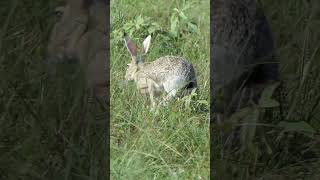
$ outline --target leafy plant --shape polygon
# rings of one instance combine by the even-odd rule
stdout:
[[[276,83],[272,85],[265,88],[259,100],[259,107],[264,108],[268,108],[277,107],[279,106],[279,102],[275,101],[277,100],[272,99],[273,94],[276,89],[280,84],[281,83]]]
[[[150,17],[144,17],[140,15],[134,19],[124,24],[121,28],[113,30],[112,35],[112,39],[116,42],[117,42],[121,41],[123,37],[123,33],[126,32],[130,37],[134,37],[134,33],[137,36],[141,35],[152,34],[158,31],[160,31],[162,30],[161,26],[157,23],[156,22],[152,22]]]
[[[183,6],[181,9],[175,8],[174,7],[173,12],[170,19],[170,29],[169,31],[172,36],[177,37],[183,34],[183,32],[199,33],[199,29],[197,25],[191,21],[191,19],[187,16],[186,15],[185,11],[186,11],[192,7],[192,4],[190,3],[186,3],[185,0]]]

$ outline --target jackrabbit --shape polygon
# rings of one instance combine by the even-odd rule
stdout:
[[[144,61],[145,56],[149,49],[151,40],[150,34],[143,42],[143,50],[141,55],[138,55],[138,51],[135,45],[127,35],[125,35],[124,40],[127,48],[131,56],[131,62],[128,66],[125,77],[126,81],[135,81],[139,90],[143,94],[149,94],[152,108],[155,108],[156,104],[156,98],[163,92],[167,93],[163,100],[160,104],[165,104],[169,101],[175,98],[178,92],[182,91],[182,94],[187,94],[191,90],[197,87],[196,75],[192,64],[188,62],[185,58],[174,56],[165,56],[159,58],[153,62],[147,64]]]
[[[213,93],[213,108],[215,113],[221,115],[228,117],[239,108],[241,100],[244,104],[248,104],[249,99],[251,98],[256,100],[262,89],[270,82],[278,80],[278,63],[274,57],[274,50],[273,39],[265,16],[259,4],[256,0],[214,0],[212,4],[213,8],[211,20],[213,23],[213,27],[212,31],[213,39],[211,47],[212,49],[212,62],[211,75],[212,85],[211,93]]]
[[[107,70],[108,57],[107,50],[107,44],[108,40],[106,34],[107,20],[107,2],[103,0],[65,0],[65,6],[56,8],[56,10],[60,15],[51,32],[47,49],[46,62],[49,64],[50,70],[54,68],[54,64],[68,63],[73,64],[80,64],[84,70],[87,83],[87,88],[92,92],[91,94],[100,99],[106,99],[108,91],[107,92],[109,77]]]

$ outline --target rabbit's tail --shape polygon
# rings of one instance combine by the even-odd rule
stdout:
[[[193,89],[197,87],[197,82],[195,81],[190,81],[183,89],[181,96],[182,95],[183,96],[190,95]]]

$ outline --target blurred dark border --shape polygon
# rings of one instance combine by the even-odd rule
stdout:
[[[52,11],[57,4],[61,4],[61,0],[57,0],[58,3],[51,1],[43,1],[14,0],[0,2],[0,74],[0,123],[2,127],[0,130],[0,179],[85,179],[95,177],[95,179],[109,179],[110,171],[110,103],[109,99],[110,95],[109,45],[110,15],[110,1],[104,0],[106,5],[105,9],[107,25],[104,30],[104,34],[107,38],[105,49],[108,56],[106,77],[108,77],[107,83],[106,112],[97,114],[98,123],[94,122],[90,125],[96,127],[83,130],[91,133],[84,134],[97,141],[83,143],[83,137],[77,137],[83,129],[77,129],[79,125],[70,124],[64,125],[71,132],[66,132],[67,137],[61,137],[65,134],[53,134],[56,124],[60,123],[60,119],[53,119],[59,115],[54,115],[58,108],[54,109],[51,114],[42,113],[55,105],[56,97],[43,97],[50,100],[48,101],[43,100],[44,104],[37,104],[36,99],[42,99],[41,87],[49,87],[45,85],[47,80],[45,69],[32,69],[46,66],[41,60],[45,55],[44,47],[50,34],[48,27],[49,18],[52,18]],[[99,133],[92,132],[97,127],[104,132],[102,138]],[[76,139],[76,143],[72,144],[68,148],[68,143],[64,140]],[[72,161],[75,165],[71,167],[68,157],[81,159]],[[77,107],[85,106],[74,98],[75,102],[70,102],[70,104],[78,102]],[[96,152],[95,157],[84,158],[80,156],[91,156],[92,152]],[[20,47],[24,47],[25,45],[31,49],[26,49],[19,53]],[[74,119],[81,117],[76,110]],[[90,169],[91,164],[98,168],[94,170]],[[55,89],[44,89],[49,92],[49,91],[54,93]],[[52,102],[50,107],[46,107],[48,102]],[[95,162],[83,162],[88,159]],[[72,94],[72,87],[67,93]],[[81,155],[82,151],[88,154]],[[92,150],[92,147],[99,149]],[[52,125],[48,123],[57,123]],[[73,152],[77,150],[80,152]]]

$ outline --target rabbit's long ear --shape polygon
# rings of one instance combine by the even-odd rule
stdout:
[[[149,35],[143,42],[143,52],[145,55],[148,51],[150,46],[151,40],[151,35]]]
[[[124,38],[125,44],[132,58],[132,62],[133,60],[135,63],[137,54],[137,49],[135,45],[127,35],[125,33]]]

